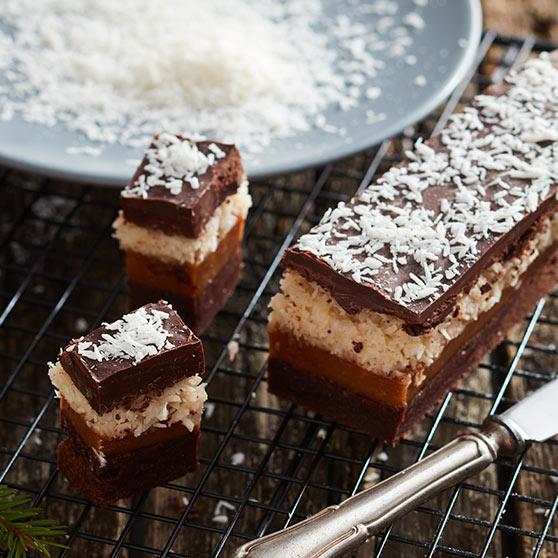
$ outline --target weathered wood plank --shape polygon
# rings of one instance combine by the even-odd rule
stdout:
[[[555,0],[483,0],[484,24],[486,28],[494,29],[501,33],[514,36],[521,36],[532,35],[550,41],[558,41],[558,11]]]

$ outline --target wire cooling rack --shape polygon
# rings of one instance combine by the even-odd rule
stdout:
[[[527,39],[506,38],[487,32],[480,46],[476,67],[439,111],[421,124],[359,156],[304,173],[250,185],[255,202],[247,224],[244,274],[236,293],[204,337],[210,398],[203,427],[200,471],[100,511],[72,491],[56,469],[56,445],[63,438],[45,367],[67,340],[122,314],[125,308],[125,282],[121,255],[110,233],[118,202],[115,191],[66,184],[5,170],[1,170],[0,251],[0,481],[27,493],[52,518],[68,526],[68,547],[59,556],[184,557],[227,556],[238,544],[294,523],[329,504],[336,503],[421,458],[456,435],[462,428],[478,426],[488,413],[496,411],[557,375],[558,295],[541,300],[530,317],[453,393],[397,448],[383,447],[368,437],[281,402],[267,394],[265,380],[267,344],[265,329],[268,299],[277,289],[280,256],[296,236],[316,222],[327,207],[347,198],[396,161],[419,135],[426,136],[439,129],[454,109],[484,86],[501,79],[509,68],[520,64],[532,51],[550,47]],[[558,450],[554,441],[528,449],[516,462],[500,461],[481,474],[424,505],[358,551],[355,556],[432,556],[489,557],[558,556],[557,504]]]

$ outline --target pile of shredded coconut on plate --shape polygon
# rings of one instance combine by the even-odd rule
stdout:
[[[316,126],[333,133],[344,133],[327,122],[322,113],[327,106],[336,106],[341,110],[349,110],[363,100],[371,102],[382,93],[365,85],[386,67],[378,57],[380,51],[392,58],[409,57],[414,34],[423,32],[424,22],[420,13],[424,2],[416,2],[402,14],[398,1],[378,0],[367,3],[348,2],[356,10],[373,16],[374,24],[364,24],[344,14],[345,3],[333,4],[324,0],[256,0],[167,0],[160,2],[146,0],[2,0],[0,8],[0,119],[8,120],[18,113],[25,121],[51,126],[61,124],[98,145],[77,148],[80,154],[99,155],[102,144],[118,143],[133,147],[145,147],[154,131],[180,132],[195,137],[210,136],[239,144],[246,153],[260,150],[274,138],[287,137]]]

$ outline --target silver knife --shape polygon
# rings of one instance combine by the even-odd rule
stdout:
[[[244,544],[234,554],[234,558],[331,558],[339,556],[357,546],[376,533],[383,530],[399,518],[445,489],[481,471],[500,456],[511,457],[519,454],[530,441],[542,442],[558,434],[558,380],[553,380],[502,414],[489,417],[480,431],[474,431],[464,434],[419,462],[407,468],[369,489],[365,490],[337,505],[331,506],[301,522],[281,531]]]

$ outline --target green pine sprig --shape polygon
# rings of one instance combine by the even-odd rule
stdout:
[[[4,485],[0,485],[0,549],[7,550],[7,558],[24,558],[30,553],[51,557],[48,547],[66,548],[65,545],[52,539],[64,536],[66,531],[64,527],[56,525],[53,521],[39,518],[41,512],[40,508],[27,507],[31,499],[24,496],[18,496],[17,491]]]

